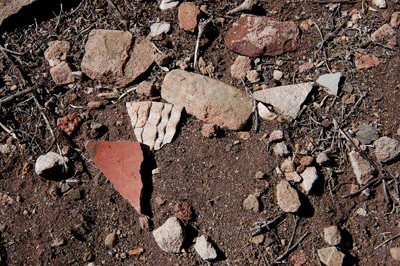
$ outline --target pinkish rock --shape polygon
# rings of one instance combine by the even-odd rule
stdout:
[[[300,207],[301,204],[298,193],[287,181],[283,180],[277,185],[277,201],[280,208],[285,212],[287,212],[292,213],[297,212]]]
[[[148,40],[146,39],[134,45],[132,52],[130,52],[129,59],[124,69],[125,77],[119,81],[119,84],[124,85],[135,82],[139,78],[152,66],[155,61],[155,57],[156,51],[154,45]]]
[[[301,165],[308,166],[312,164],[314,160],[314,157],[310,156],[305,156],[301,158],[300,163]]]
[[[255,70],[249,70],[251,71],[247,71],[246,76],[248,81],[252,83],[255,83],[260,81],[260,77],[259,73]]]
[[[69,64],[63,61],[50,69],[50,73],[53,79],[57,85],[69,84],[70,83],[74,82],[74,79],[73,72]]]
[[[399,261],[400,263],[400,247],[392,247],[390,250],[391,257],[396,261]]]
[[[141,174],[140,172],[142,164],[144,158],[142,148],[140,143],[136,142],[123,141],[119,142],[107,142],[89,141],[86,145],[86,150],[90,153],[92,160],[105,176],[113,183],[114,187],[124,198],[128,200],[138,213],[141,213],[141,201],[143,184]]]
[[[398,140],[394,139],[385,136],[380,138],[374,142],[375,149],[375,153],[377,160],[383,163],[386,163],[391,161],[400,155],[400,143]]]
[[[318,249],[317,252],[321,262],[325,265],[330,266],[342,266],[345,255],[335,247],[328,247],[326,248]]]
[[[340,244],[342,237],[341,239],[341,234],[339,228],[336,226],[332,226],[324,228],[324,239],[327,244],[334,246]]]
[[[143,81],[137,86],[136,91],[139,95],[140,94],[150,97],[153,96],[155,88],[154,85],[154,83],[150,81]]]
[[[258,199],[255,195],[251,194],[244,200],[243,204],[243,208],[246,210],[251,211],[258,213],[260,210],[260,204]]]
[[[70,43],[67,41],[62,41],[56,40],[58,41],[53,41],[48,43],[49,47],[45,52],[44,54],[46,59],[51,67],[54,67],[67,59],[69,51],[70,51]]]
[[[201,135],[204,137],[209,138],[216,137],[218,132],[217,131],[217,126],[216,126],[212,124],[203,124],[201,131]]]
[[[36,1],[37,0],[0,0],[0,26],[4,20],[10,16],[15,14],[19,12],[20,9]]]
[[[378,65],[379,65],[380,61],[376,56],[365,51],[360,51],[362,52],[356,52],[356,56],[355,65],[357,70],[363,70],[374,67]]]
[[[285,159],[280,168],[282,172],[287,173],[294,172],[295,170],[296,169],[293,161],[289,159]]]
[[[122,31],[97,29],[89,32],[88,40],[85,46],[85,53],[81,63],[82,72],[92,79],[102,79],[114,81],[123,77],[124,73],[123,68],[128,58],[128,52],[132,44],[132,37],[131,33]]]
[[[87,105],[88,109],[99,109],[103,107],[104,107],[104,103],[101,101],[91,101],[90,103],[89,101]]]
[[[386,43],[393,42],[395,42],[392,44],[396,45],[397,44],[395,34],[396,36],[396,32],[389,24],[385,24],[382,26],[377,30],[375,32],[371,34],[371,39],[375,42],[385,42],[386,40]]]
[[[211,124],[227,127],[232,130],[239,130],[243,128],[251,115],[253,110],[253,105],[252,101],[245,92],[214,79],[204,76],[180,70],[173,70],[165,76],[162,86],[161,94],[162,98],[169,102],[179,106],[183,106],[189,114],[196,116],[199,119]]]
[[[178,15],[179,25],[183,30],[194,33],[196,29],[201,16],[201,13],[198,7],[192,2],[185,2],[180,5],[178,11]]]
[[[313,68],[314,66],[314,64],[312,63],[306,62],[299,66],[299,73],[307,72]]]
[[[365,184],[373,178],[374,170],[374,169],[367,160],[364,159],[359,153],[355,151],[351,151],[348,155],[355,174],[358,182],[361,186]]]
[[[299,30],[294,22],[280,22],[270,18],[259,16],[245,14],[238,19],[227,32],[225,38],[225,42],[228,48],[229,49],[237,53],[251,57],[266,56],[274,56],[279,55],[285,52],[296,50],[299,46]]]
[[[291,181],[295,183],[298,183],[302,181],[302,179],[300,175],[295,171],[292,172],[286,173],[284,173],[284,174],[287,181]]]
[[[391,17],[390,24],[393,28],[395,28],[399,27],[400,23],[400,12],[394,12]]]
[[[233,65],[231,67],[231,75],[232,77],[240,80],[245,78],[247,71],[251,70],[251,61],[249,57],[245,56],[238,56],[235,61]]]
[[[75,113],[73,113],[66,116],[57,120],[57,127],[58,127],[63,130],[68,134],[71,135],[76,129],[79,125],[81,121],[80,117]]]
[[[309,194],[312,189],[314,184],[318,178],[318,174],[316,168],[314,167],[306,167],[305,170],[299,175],[302,177],[303,181],[301,184],[301,187],[305,190],[306,194]]]

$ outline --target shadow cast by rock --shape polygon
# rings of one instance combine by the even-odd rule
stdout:
[[[153,190],[152,177],[152,170],[156,168],[157,167],[154,155],[148,146],[144,144],[141,144],[141,145],[143,152],[144,158],[141,167],[140,172],[142,180],[143,186],[142,193],[141,206],[142,214],[144,214],[150,217],[152,217],[151,206],[150,199],[151,201],[151,195]]]
[[[297,215],[301,217],[308,218],[312,217],[314,214],[315,210],[311,204],[311,203],[307,196],[300,192],[298,192],[299,197],[301,204],[300,208],[299,209],[296,213]]]

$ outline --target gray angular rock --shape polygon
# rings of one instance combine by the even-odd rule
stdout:
[[[194,247],[196,251],[200,256],[203,260],[212,260],[217,258],[217,252],[213,245],[207,236],[204,235],[197,238],[196,237],[196,242],[194,246]]]
[[[162,1],[159,7],[162,10],[164,10],[172,8],[178,5],[179,3],[179,1],[167,0],[162,0]]]
[[[283,211],[291,213],[297,212],[301,205],[301,204],[298,193],[286,180],[282,180],[277,186],[277,202],[279,206]]]
[[[173,70],[166,75],[162,84],[161,97],[167,101],[176,105],[185,107],[187,112],[208,123],[226,127],[232,130],[239,130],[243,128],[251,115],[253,110],[253,105],[252,101],[245,92],[234,87],[223,83],[219,81],[205,76],[192,73],[181,70]]]
[[[399,156],[400,152],[400,143],[398,140],[390,138],[385,136],[380,138],[374,142],[375,150],[375,155],[378,161],[385,163],[392,161],[394,159]]]
[[[329,247],[325,248],[319,249],[317,251],[321,262],[326,265],[329,266],[342,266],[345,255],[341,252],[335,247]]]
[[[170,252],[179,253],[186,236],[186,231],[179,220],[175,217],[171,217],[160,227],[153,231],[153,235],[156,242],[161,249],[166,252]]]
[[[258,114],[262,119],[271,121],[278,117],[277,116],[277,115],[269,110],[263,103],[259,102],[257,105],[258,110]]]
[[[270,135],[269,138],[269,142],[278,142],[283,140],[284,138],[284,134],[282,130],[273,130]]]
[[[366,145],[371,144],[371,143],[379,138],[379,132],[373,127],[367,124],[363,124],[358,126],[358,130],[356,133],[356,139],[360,141],[361,144]]]
[[[338,72],[337,73],[331,74],[325,74],[320,76],[316,81],[316,83],[324,87],[325,90],[330,94],[334,95],[338,95],[339,88],[339,84],[342,77],[342,73]]]
[[[301,106],[311,91],[313,87],[313,83],[303,83],[299,84],[285,86],[281,86],[262,90],[257,91],[253,93],[254,97],[259,101],[272,105],[277,112],[290,117],[295,118],[300,109]]]
[[[363,158],[359,153],[355,151],[351,151],[348,155],[354,172],[356,176],[357,180],[360,185],[363,185],[373,178],[374,171],[375,171],[368,161]]]
[[[316,161],[319,165],[326,166],[330,164],[330,158],[328,156],[326,152],[321,152],[323,153],[319,153],[316,158]]]
[[[296,50],[299,46],[299,30],[294,22],[281,22],[267,17],[244,14],[237,21],[233,23],[232,27],[228,29],[224,39],[226,44],[229,49],[237,53],[251,57],[266,56],[274,56],[279,55],[285,52]]]
[[[287,145],[281,142],[275,145],[273,149],[275,154],[278,156],[282,157],[287,156],[291,153],[290,152],[288,149]]]
[[[150,35],[153,37],[160,35],[164,33],[168,33],[168,32],[170,29],[170,23],[166,22],[160,22],[156,23],[153,23],[150,27]]]
[[[306,193],[307,194],[309,194],[315,182],[318,178],[318,174],[316,168],[314,167],[306,167],[305,170],[299,175],[301,176],[303,180],[301,184],[300,184]]]
[[[255,195],[251,194],[244,200],[243,204],[243,208],[246,210],[255,212],[259,212],[260,210],[260,204],[258,199]]]
[[[63,172],[64,163],[68,162],[67,158],[62,156],[57,153],[51,152],[48,153],[40,156],[39,156],[36,161],[35,166],[35,170],[36,174],[41,176],[44,177],[52,177],[56,178],[64,173]]]
[[[327,244],[334,246],[340,244],[342,237],[341,239],[341,234],[339,228],[336,226],[332,226],[324,228],[324,239]]]

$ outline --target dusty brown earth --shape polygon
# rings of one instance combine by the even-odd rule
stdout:
[[[189,202],[195,214],[194,219],[187,224],[189,234],[184,253],[174,254],[161,251],[149,230],[142,230],[139,224],[139,215],[126,200],[122,198],[91,161],[84,147],[86,141],[94,139],[102,141],[135,140],[125,105],[127,101],[148,100],[147,97],[131,93],[118,102],[107,101],[104,109],[87,110],[87,102],[97,100],[97,92],[111,90],[109,85],[84,78],[73,86],[56,86],[49,75],[49,66],[43,55],[49,41],[68,40],[72,47],[70,63],[79,69],[89,31],[94,28],[127,30],[106,0],[65,3],[61,12],[59,3],[39,1],[4,22],[1,30],[3,51],[0,55],[1,99],[38,84],[36,89],[1,105],[0,122],[18,138],[11,153],[0,153],[0,192],[10,197],[10,202],[0,204],[0,245],[1,265],[85,265],[92,261],[97,265],[207,265],[193,249],[193,240],[197,235],[208,234],[220,251],[218,258],[212,265],[269,265],[286,251],[295,225],[295,215],[287,214],[260,232],[266,237],[262,244],[250,243],[255,222],[268,222],[282,214],[276,200],[276,185],[282,178],[274,170],[284,160],[274,156],[267,136],[275,129],[283,129],[287,143],[293,152],[299,144],[298,156],[315,155],[330,147],[336,127],[323,128],[318,122],[337,119],[345,132],[365,123],[373,125],[382,134],[398,139],[399,118],[400,60],[398,48],[371,42],[367,37],[389,20],[392,13],[400,10],[400,4],[390,0],[386,9],[374,8],[369,1],[340,4],[339,9],[330,10],[324,4],[301,0],[273,1],[260,1],[253,13],[269,16],[282,21],[293,21],[298,25],[308,18],[316,22],[326,37],[332,31],[335,35],[325,43],[330,69],[344,73],[346,84],[352,84],[358,105],[341,103],[347,93],[341,92],[338,98],[329,96],[321,109],[313,103],[320,103],[328,95],[321,89],[314,91],[301,115],[293,121],[268,121],[251,119],[245,130],[251,134],[248,140],[241,139],[236,132],[221,128],[216,138],[206,138],[201,135],[202,122],[189,115],[183,115],[175,140],[147,158],[148,171],[158,167],[159,173],[145,176],[144,213],[151,217],[154,229],[174,214],[174,205],[181,201]],[[400,239],[394,239],[376,250],[375,247],[399,233],[399,203],[393,197],[388,204],[381,182],[375,182],[370,188],[370,195],[360,194],[345,199],[356,179],[347,157],[352,146],[340,137],[335,141],[331,156],[334,162],[328,167],[319,167],[320,181],[313,195],[303,196],[304,208],[294,235],[295,243],[307,232],[305,239],[282,261],[288,265],[320,265],[317,250],[329,246],[323,240],[323,228],[335,224],[342,229],[343,241],[338,247],[346,256],[344,265],[398,265],[389,254],[389,248],[400,245]],[[148,35],[150,25],[157,20],[170,22],[173,28],[167,35],[153,40],[154,44],[172,58],[168,68],[173,69],[176,62],[193,54],[197,35],[184,32],[179,28],[177,8],[160,12],[157,1],[118,1],[113,2],[129,22],[129,30],[138,40]],[[214,67],[213,77],[242,89],[244,85],[231,79],[230,68],[237,55],[227,49],[223,40],[225,33],[239,15],[224,15],[240,3],[223,1],[194,1],[198,6],[207,5],[207,13],[202,17],[213,16],[212,25],[205,33],[200,43],[200,56]],[[308,72],[299,73],[298,68],[305,62],[324,62],[324,53],[318,46],[322,37],[314,25],[302,31],[300,47],[296,51],[273,57],[260,58],[261,75],[268,86],[280,85],[271,79],[276,60],[284,61],[279,69],[285,73],[281,84],[290,84],[314,80],[321,74],[329,72],[324,63]],[[57,152],[56,143],[62,148],[68,145],[72,167],[67,180],[48,180],[37,176],[33,168],[37,157],[51,150]],[[56,127],[57,118],[74,112],[83,117],[82,125],[70,137]],[[382,62],[376,67],[360,71],[355,68],[354,58],[358,47],[376,55]],[[339,28],[345,20],[340,12],[365,9],[358,23],[358,29],[345,31]],[[263,210],[257,214],[242,208],[245,197],[258,192]],[[52,97],[56,98],[56,112],[43,111],[54,131],[55,143],[38,108]],[[399,162],[381,166],[392,177],[387,180],[388,188],[395,191],[398,182]],[[165,72],[155,65],[142,79],[154,80],[159,91]],[[113,249],[105,246],[105,237],[113,231],[117,232],[117,243]],[[91,131],[91,122],[102,123],[107,129],[99,133]],[[1,129],[0,143],[4,145],[11,135]],[[257,171],[266,172],[266,178],[262,180],[254,178]],[[141,255],[129,255],[129,250],[143,248]],[[367,217],[356,214],[361,207],[367,211]],[[155,202],[156,196],[166,201],[161,206]],[[348,42],[335,41],[342,36],[348,36]],[[84,92],[91,86],[96,91],[90,95]],[[366,153],[374,160],[373,152],[367,149]],[[66,184],[72,189],[63,194]],[[222,23],[216,20],[222,17],[226,20]],[[400,31],[395,29],[398,41]],[[127,88],[118,88],[122,94]],[[377,11],[368,10],[369,5]]]

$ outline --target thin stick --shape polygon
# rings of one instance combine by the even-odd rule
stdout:
[[[3,129],[4,130],[9,134],[15,139],[18,140],[18,139],[14,132],[13,131],[15,130],[11,130],[9,129],[4,125],[0,122],[0,125]]]
[[[325,46],[325,42],[322,32],[319,27],[317,23],[314,20],[313,23],[317,28],[321,36],[322,41],[321,45],[322,44],[323,51],[324,53],[325,63],[330,73],[332,73],[332,72],[329,66],[327,58]]]
[[[40,85],[36,85],[32,87],[30,87],[28,88],[16,93],[5,98],[1,100],[0,101],[0,105],[4,103],[12,100],[17,97],[21,96],[30,92],[38,88],[39,86]]]
[[[22,81],[22,82],[24,86],[27,82],[24,77],[21,71],[17,65],[13,62],[7,54],[4,47],[1,44],[0,46],[0,50],[3,55],[10,64],[17,70],[18,74],[20,77]]]
[[[211,20],[212,18],[211,16],[210,18],[204,21],[200,21],[198,27],[198,34],[196,42],[194,57],[194,60],[193,69],[196,69],[197,58],[198,56],[198,52],[200,40],[204,32],[206,27]]]
[[[381,244],[374,248],[375,250],[379,248],[384,245],[390,241],[395,239],[399,237],[400,237],[400,234],[397,235],[385,241]]]
[[[335,3],[344,3],[353,4],[358,2],[359,1],[347,0],[314,0],[311,2],[316,3],[322,4]]]

